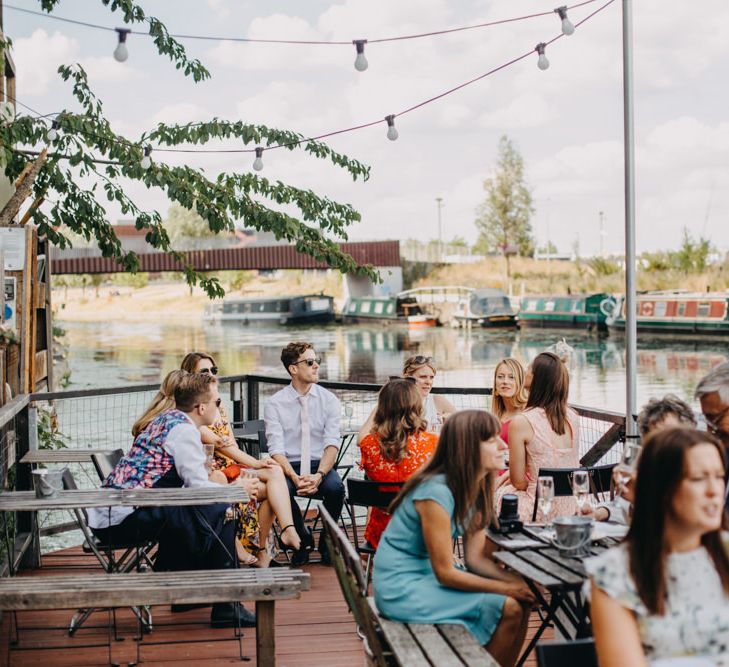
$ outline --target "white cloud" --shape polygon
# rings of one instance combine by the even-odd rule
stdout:
[[[482,114],[477,121],[481,127],[502,129],[506,127],[517,128],[523,128],[543,126],[554,118],[554,105],[549,105],[543,96],[532,92],[528,92],[513,99],[506,107]]]
[[[71,62],[77,57],[79,50],[79,45],[77,41],[64,35],[57,31],[50,35],[44,29],[37,29],[27,38],[14,39],[13,55],[16,65],[16,73],[19,84],[18,94],[25,96],[39,96],[48,92],[52,80],[57,80],[57,69],[59,64]]]

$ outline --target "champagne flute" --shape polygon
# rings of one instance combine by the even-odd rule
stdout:
[[[352,425],[352,419],[354,412],[354,407],[351,402],[345,402],[344,407],[344,412],[347,419],[347,429],[351,431]]]
[[[550,517],[553,499],[554,497],[554,479],[550,476],[540,476],[538,479],[539,506],[546,529],[550,523]]]
[[[213,468],[215,445],[206,443],[203,445],[205,456],[205,464],[204,462],[205,469],[208,475],[212,472]]]
[[[636,444],[625,442],[620,461],[615,468],[615,473],[620,490],[624,489],[634,476],[637,466],[638,459],[642,448]]]
[[[583,509],[589,501],[589,493],[590,489],[589,482],[589,476],[587,470],[576,470],[573,474],[573,494],[576,501],[578,514],[583,514]]]

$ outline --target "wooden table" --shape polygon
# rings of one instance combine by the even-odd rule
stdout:
[[[28,451],[21,459],[20,463],[33,465],[37,464],[56,463],[91,463],[91,454],[108,454],[115,450],[94,448],[63,448],[65,449],[51,450],[44,449]]]
[[[521,575],[534,593],[544,612],[542,623],[517,663],[517,667],[521,667],[546,628],[552,623],[567,640],[589,636],[589,608],[582,593],[583,584],[587,577],[583,562],[585,558],[597,555],[618,542],[616,538],[608,537],[592,543],[582,556],[565,556],[546,539],[540,528],[525,526],[520,532],[503,535],[488,530],[488,538],[501,549],[493,554],[494,559]],[[542,594],[544,588],[549,592],[549,599]],[[523,540],[529,540],[533,544],[525,544]]]

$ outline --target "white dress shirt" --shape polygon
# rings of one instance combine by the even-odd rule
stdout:
[[[290,384],[265,401],[264,416],[268,450],[271,455],[285,455],[290,462],[301,462],[301,405],[298,399],[299,393]],[[340,427],[340,419],[341,411],[340,402],[334,394],[314,383],[310,388],[308,402],[310,441],[310,457],[311,461],[320,460],[325,448],[329,446],[339,447],[341,442]]]
[[[167,453],[172,457],[176,471],[182,480],[184,487],[215,487],[220,485],[210,481],[205,466],[205,455],[198,427],[188,418],[187,422],[176,425],[169,432],[163,446]],[[100,529],[118,525],[134,511],[133,507],[116,506],[109,508],[88,508],[88,527]]]

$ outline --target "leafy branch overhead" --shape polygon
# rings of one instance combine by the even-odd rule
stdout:
[[[32,212],[32,219],[53,244],[66,248],[71,244],[66,234],[70,231],[98,244],[104,257],[114,257],[126,271],[138,271],[140,261],[135,253],[123,250],[104,204],[112,201],[125,216],[134,218],[137,229],[147,230],[146,240],[153,248],[174,254],[180,261],[184,257],[173,248],[159,211],[143,211],[125,192],[124,181],[138,181],[150,188],[160,188],[170,201],[198,214],[214,233],[234,230],[236,222],[295,244],[296,249],[343,272],[353,272],[379,279],[372,265],[360,266],[331,239],[347,240],[347,228],[361,217],[351,206],[278,181],[272,181],[251,172],[224,172],[211,179],[194,167],[168,165],[158,159],[165,147],[202,146],[212,141],[235,140],[246,146],[278,147],[279,151],[301,149],[348,171],[354,180],[369,178],[369,167],[332,150],[326,145],[293,132],[216,118],[206,122],[177,125],[161,123],[134,141],[114,132],[104,115],[102,103],[90,89],[85,70],[79,65],[63,65],[57,69],[62,79],[70,84],[79,108],[75,111],[64,111],[55,116],[56,139],[48,142],[48,120],[21,114],[12,122],[0,125],[0,156],[9,179],[15,179],[33,157],[24,151],[50,145],[49,154],[34,183],[33,196],[45,198],[45,204]],[[169,36],[165,27],[130,0],[101,0],[112,12],[121,11],[125,23],[147,22],[159,52],[170,57],[176,67],[200,82],[210,75],[198,61],[188,59],[183,46]],[[218,279],[201,276],[188,266],[183,270],[190,285],[199,284],[212,298],[224,295]],[[141,166],[145,145],[161,149],[152,153],[152,166],[146,170]],[[40,0],[44,10],[51,12],[60,0]]]

